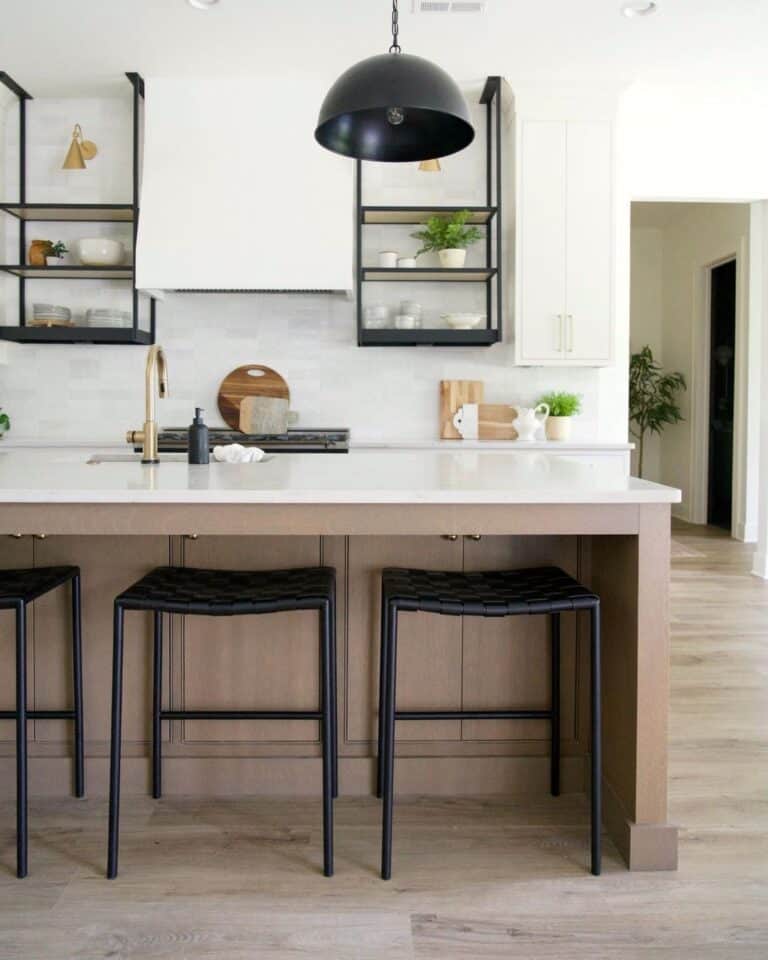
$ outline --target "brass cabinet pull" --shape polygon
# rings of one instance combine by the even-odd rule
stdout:
[[[188,540],[197,540],[199,536],[198,534],[186,534],[185,533],[184,538]]]
[[[459,539],[457,534],[444,534],[446,535],[441,535],[441,538],[445,540],[453,542]]]
[[[16,533],[12,534],[8,534],[8,536],[12,538],[17,540],[22,539],[24,535],[21,533]]]
[[[39,533],[33,535],[35,539],[40,540],[48,539],[47,538],[47,534],[43,533]]]
[[[474,534],[470,535],[466,535],[466,539],[476,542],[480,541],[482,539],[482,535],[478,534]]]

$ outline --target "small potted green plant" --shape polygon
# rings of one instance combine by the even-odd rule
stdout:
[[[550,412],[546,422],[546,438],[551,441],[565,441],[569,439],[571,428],[571,418],[581,412],[581,397],[577,394],[561,391],[553,391],[541,397],[538,403],[546,403],[549,408]]]
[[[64,260],[64,256],[69,250],[61,240],[54,243],[52,242],[46,252],[46,264],[49,266],[59,266],[63,264]]]
[[[436,215],[429,217],[423,229],[411,234],[413,238],[421,241],[422,245],[416,256],[433,251],[437,252],[442,268],[462,268],[465,263],[467,247],[481,239],[482,233],[477,226],[466,226],[471,214],[469,210],[464,209],[447,216]]]
[[[9,416],[0,408],[0,439],[2,439],[5,433],[10,429],[11,423]]]

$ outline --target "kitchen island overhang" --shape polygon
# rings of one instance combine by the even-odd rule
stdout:
[[[576,555],[581,576],[600,594],[603,611],[604,823],[632,869],[674,869],[677,861],[677,830],[667,822],[667,730],[669,671],[668,608],[671,503],[679,501],[679,491],[626,477],[589,458],[563,463],[514,460],[521,454],[448,453],[441,451],[354,451],[346,458],[317,458],[287,455],[264,464],[207,468],[167,462],[151,468],[134,463],[85,464],[67,451],[13,451],[0,455],[0,532],[36,542],[35,551],[56,550],[54,545],[90,541],[98,555],[100,537],[169,537],[171,557],[182,557],[190,537],[243,544],[242,537],[318,538],[326,561],[343,564],[354,539],[403,543],[405,559],[412,544],[447,538],[541,538]],[[355,578],[343,603],[344,615],[351,603],[371,605],[353,591],[372,590],[373,576]],[[358,741],[350,746],[349,764],[372,762]],[[1,561],[13,566],[7,549]]]

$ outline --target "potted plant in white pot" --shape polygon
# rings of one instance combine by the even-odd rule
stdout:
[[[68,251],[68,249],[62,241],[51,243],[46,253],[46,264],[49,266],[61,266],[64,262],[64,256]]]
[[[472,214],[467,209],[454,212],[450,217],[437,215],[429,217],[423,229],[412,234],[413,238],[421,241],[422,245],[416,256],[433,251],[437,252],[442,268],[460,268],[464,266],[468,247],[482,238],[482,233],[478,227],[465,225]]]
[[[577,394],[561,391],[553,391],[541,397],[538,402],[547,404],[550,412],[546,422],[546,438],[551,441],[565,441],[569,439],[571,430],[571,418],[581,412],[581,397]]]

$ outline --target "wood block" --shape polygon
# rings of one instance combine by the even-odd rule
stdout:
[[[482,403],[484,394],[484,381],[470,380],[440,380],[440,439],[461,439],[461,435],[453,425],[453,416],[460,407],[466,403]]]
[[[517,433],[512,424],[517,415],[516,409],[508,404],[488,404],[480,403],[478,410],[478,439],[483,440],[517,440]]]

